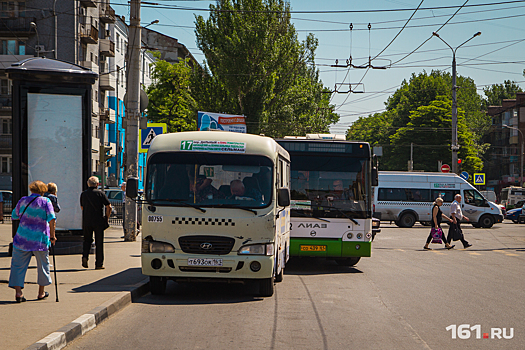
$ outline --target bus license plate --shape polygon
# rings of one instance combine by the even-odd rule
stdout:
[[[301,245],[300,247],[300,251],[326,251],[326,246],[324,245]]]
[[[223,259],[203,258],[188,258],[188,265],[191,266],[223,266]]]

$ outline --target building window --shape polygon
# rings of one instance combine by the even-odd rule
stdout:
[[[10,87],[9,80],[7,79],[0,79],[0,94],[3,95],[9,95],[10,93]]]
[[[25,42],[19,40],[9,39],[0,39],[0,54],[3,55],[25,55]]]
[[[25,2],[23,1],[1,1],[0,4],[0,17],[3,18],[8,18],[25,17]]]
[[[1,166],[0,172],[6,174],[7,172],[7,174],[11,173],[12,169],[12,157],[10,156],[0,156]]]
[[[2,126],[1,133],[4,135],[12,135],[12,119],[4,119],[0,120],[2,121],[1,128]]]

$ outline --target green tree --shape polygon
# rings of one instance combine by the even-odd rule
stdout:
[[[304,43],[299,42],[295,29],[290,20],[290,4],[282,0],[218,0],[215,5],[210,5],[210,17],[206,20],[201,16],[197,16],[195,20],[197,44],[206,56],[206,66],[196,74],[193,86],[210,82],[213,89],[204,91],[204,96],[198,98],[199,102],[207,101],[201,105],[225,113],[246,115],[248,132],[253,133],[263,132],[270,136],[309,132],[325,132],[329,125],[338,120],[327,95],[322,93],[324,89],[313,62],[317,41],[311,34]]]
[[[158,60],[153,65],[152,76],[154,83],[147,88],[147,93],[149,98],[148,113],[148,119],[160,123],[167,123],[169,132],[196,130],[197,103],[193,97],[191,89],[192,68],[188,64],[188,60],[180,61],[179,63],[171,64],[163,60]]]
[[[520,86],[516,84],[516,82],[508,80],[505,80],[503,84],[498,84],[492,85],[483,89],[486,98],[484,101],[484,111],[488,110],[488,106],[501,106],[503,99],[516,99],[516,92],[523,92]]]
[[[451,101],[445,96],[438,96],[427,106],[421,106],[410,113],[409,120],[406,126],[397,129],[396,133],[390,137],[391,141],[391,155],[390,166],[397,170],[404,170],[407,166],[407,162],[410,158],[410,147],[413,142],[414,146],[413,158],[415,170],[437,171],[437,163],[440,159],[445,162],[451,158],[450,139],[450,128],[446,126],[451,125]],[[481,171],[482,163],[476,152],[472,139],[472,135],[467,126],[464,111],[460,108],[458,112],[458,141],[461,146],[458,157],[464,160],[462,169],[471,173]],[[393,163],[392,159],[397,159]]]
[[[346,140],[364,141],[368,142],[373,146],[380,146],[389,144],[389,134],[392,127],[393,116],[393,112],[385,112],[381,113],[376,113],[367,117],[359,117],[348,130],[346,136]]]

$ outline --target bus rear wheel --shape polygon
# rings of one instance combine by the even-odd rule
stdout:
[[[360,257],[350,257],[348,258],[339,258],[335,259],[336,263],[341,266],[353,266],[357,264],[360,260]]]
[[[274,292],[274,277],[269,278],[263,279],[259,281],[259,296],[264,297],[269,297],[273,296]]]
[[[162,277],[154,276],[150,276],[150,283],[149,281],[150,286],[150,290],[151,294],[156,295],[162,295],[164,294],[166,289],[167,279]]]
[[[402,215],[398,221],[399,222],[399,226],[405,228],[410,228],[415,224],[416,220],[416,218],[414,214],[410,213],[406,213]]]

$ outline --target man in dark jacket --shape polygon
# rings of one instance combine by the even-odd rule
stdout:
[[[88,262],[89,254],[93,240],[93,231],[95,234],[96,256],[95,263],[95,269],[104,269],[103,263],[104,257],[103,248],[104,230],[104,226],[108,224],[103,221],[109,220],[111,212],[111,205],[106,195],[103,191],[97,189],[98,183],[98,177],[92,176],[87,180],[88,189],[81,193],[80,199],[80,203],[82,210],[83,232],[84,236],[82,262],[83,268],[88,268]],[[105,205],[105,217],[103,216],[104,210]]]

